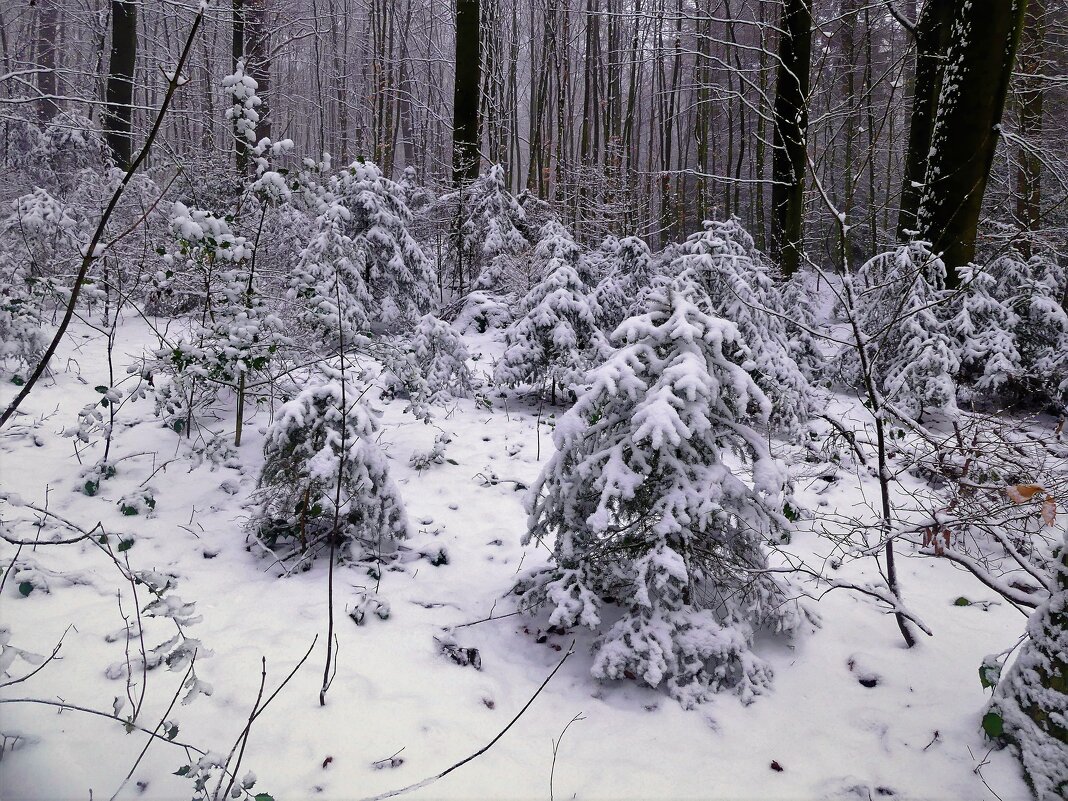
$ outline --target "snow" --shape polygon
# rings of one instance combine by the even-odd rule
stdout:
[[[223,763],[255,703],[265,658],[269,695],[319,638],[307,662],[255,722],[239,775],[254,771],[255,789],[278,798],[365,798],[420,782],[480,749],[508,724],[577,640],[576,650],[508,733],[491,750],[443,778],[409,794],[413,798],[527,798],[545,794],[551,772],[557,798],[776,798],[1030,798],[1010,751],[990,751],[979,725],[988,696],[976,674],[986,655],[1006,649],[1024,629],[1024,617],[944,559],[913,558],[903,542],[898,565],[905,601],[935,634],[906,650],[890,617],[868,597],[838,589],[817,604],[823,627],[792,640],[758,636],[754,648],[775,679],[749,706],[728,693],[700,711],[686,711],[659,690],[592,677],[591,633],[560,635],[546,618],[511,615],[515,600],[505,596],[520,570],[544,565],[549,554],[536,540],[523,547],[525,494],[552,453],[553,416],[513,394],[456,400],[428,426],[401,412],[402,403],[385,404],[377,441],[413,522],[401,559],[377,581],[356,563],[335,570],[337,674],[320,708],[327,598],[325,559],[288,577],[246,544],[247,506],[261,466],[268,411],[251,409],[235,468],[189,467],[187,443],[160,425],[149,402],[126,403],[119,412],[111,461],[118,469],[93,498],[75,490],[73,442],[60,434],[84,405],[100,399],[93,387],[107,370],[103,336],[76,322],[61,347],[51,381],[37,387],[0,441],[4,531],[29,540],[70,532],[53,521],[38,531],[29,503],[88,526],[99,520],[113,541],[134,540],[121,559],[176,586],[162,614],[183,617],[195,603],[195,698],[166,712],[184,671],[150,670],[139,724],[151,728],[165,718],[180,725],[175,741],[197,745],[192,764]],[[12,678],[24,675],[62,639],[61,655],[25,682],[3,688],[0,699],[39,698],[104,710],[128,703],[125,680],[106,678],[109,665],[124,665],[127,639],[118,603],[131,616],[130,587],[98,545],[84,541],[74,545],[24,548],[19,560],[35,588],[23,598],[16,574],[2,588],[3,660]],[[110,796],[134,763],[148,735],[80,712],[22,703],[0,704],[0,732],[21,737],[0,765],[0,794],[7,800]],[[794,475],[798,504],[825,513],[863,511],[878,491],[864,468],[842,468],[831,484],[813,475]],[[170,798],[192,794],[191,780],[173,774],[191,759],[173,744],[155,742],[118,798]],[[485,371],[502,350],[494,333],[463,335],[473,369]],[[119,329],[120,351],[131,361],[154,342],[146,323],[130,318]],[[831,549],[803,524],[788,552],[820,565]],[[117,502],[146,483],[155,488],[153,513],[123,516]],[[417,470],[408,459],[431,448],[441,430],[450,436],[446,460]],[[479,650],[481,669],[455,664],[439,652],[449,636],[459,647]],[[874,563],[846,563],[831,575],[851,582],[879,581]],[[143,619],[149,649],[173,637],[172,618]],[[365,606],[369,591],[388,603],[387,618],[368,613],[359,625],[345,614]],[[846,420],[866,415],[856,400],[835,396],[828,411]],[[733,647],[707,632],[694,648]],[[99,440],[80,452],[85,465],[100,455]],[[417,557],[445,549],[447,564]],[[554,763],[553,742],[580,712],[563,739]],[[0,404],[11,400],[18,387],[4,384]],[[139,697],[142,673],[134,666],[133,696]],[[616,611],[603,607],[604,627],[614,625]],[[17,547],[4,543],[0,559],[10,560]],[[981,604],[953,605],[962,596]]]

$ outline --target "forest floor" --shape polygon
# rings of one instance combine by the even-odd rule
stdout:
[[[334,571],[338,664],[324,707],[320,705],[327,627],[327,562],[287,577],[248,545],[244,525],[261,462],[266,410],[251,416],[236,468],[190,467],[186,441],[159,424],[151,398],[122,406],[111,456],[119,471],[92,498],[82,493],[74,441],[62,435],[108,374],[102,335],[83,327],[73,329],[54,361],[52,378],[38,387],[0,440],[0,486],[9,496],[0,513],[10,536],[70,537],[70,530],[51,523],[38,529],[29,502],[87,528],[100,521],[114,542],[133,539],[120,560],[175,576],[177,597],[196,604],[197,675],[214,690],[168,712],[185,671],[148,670],[139,724],[151,729],[163,718],[179,723],[175,742],[155,741],[138,763],[149,736],[104,717],[32,703],[0,703],[0,730],[8,747],[0,763],[0,798],[15,799],[107,799],[122,785],[118,798],[190,798],[191,778],[173,774],[189,761],[179,742],[226,755],[246,724],[266,666],[266,698],[319,638],[309,658],[253,725],[239,772],[258,776],[252,791],[278,799],[359,799],[401,788],[443,771],[489,743],[532,698],[577,637],[575,649],[521,717],[490,750],[440,780],[409,794],[411,798],[627,798],[1014,799],[1031,797],[1009,751],[991,751],[979,725],[988,694],[977,674],[984,655],[1010,648],[1024,630],[1025,617],[945,560],[919,557],[905,543],[898,565],[906,604],[934,631],[906,650],[892,617],[871,598],[840,589],[810,603],[822,625],[788,642],[769,635],[757,647],[776,671],[772,689],[747,707],[728,692],[698,711],[685,711],[660,691],[625,683],[600,683],[590,676],[592,634],[547,635],[546,620],[515,615],[509,591],[517,571],[546,562],[545,546],[522,546],[524,494],[551,453],[553,412],[517,395],[458,401],[425,425],[402,413],[403,401],[385,404],[381,439],[415,532],[402,557],[375,582],[362,567],[343,566]],[[135,613],[129,585],[99,546],[86,542],[24,548],[0,598],[0,634],[7,628],[10,646],[46,657],[62,639],[59,655],[26,681],[0,689],[0,699],[39,699],[110,712],[129,690],[122,676],[128,649],[124,620]],[[803,464],[796,473],[797,497],[808,515],[786,549],[820,566],[834,546],[812,527],[829,512],[870,518],[878,487],[867,472],[840,470],[834,481],[821,480],[819,465]],[[145,324],[127,321],[120,329],[117,363],[129,364],[152,339]],[[428,450],[440,430],[451,435],[445,461],[418,472],[408,463],[412,453]],[[376,590],[389,606],[388,620],[369,614],[360,626],[347,616],[364,592]],[[445,626],[463,648],[477,648],[481,667],[456,665],[440,652]],[[121,514],[118,500],[143,485],[154,489],[155,508],[133,517]],[[475,369],[487,372],[501,345],[486,336],[467,338]],[[871,558],[846,565],[835,576],[877,582],[878,565]],[[169,637],[167,620],[145,619],[147,648]],[[36,668],[10,652],[3,661],[10,682]],[[864,413],[854,398],[831,398],[837,414]],[[102,443],[96,441],[79,455],[85,467],[99,459]],[[15,557],[16,546],[0,542],[0,571]],[[447,564],[418,558],[444,547]],[[131,695],[141,697],[142,674],[135,669]],[[8,402],[17,388],[5,384],[0,403]],[[212,427],[232,431],[230,418]]]

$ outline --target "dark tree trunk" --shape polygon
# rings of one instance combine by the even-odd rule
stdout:
[[[935,252],[941,253],[947,269],[947,286],[952,289],[959,285],[957,270],[974,259],[977,228],[987,181],[995,152],[1003,109],[1027,6],[1026,0],[989,0],[983,3],[961,3],[956,12],[934,127],[930,152],[917,219],[920,236],[931,243]]]
[[[943,68],[956,6],[960,5],[959,0],[926,0],[916,24],[916,60],[912,107],[897,227],[897,239],[903,242],[911,238],[917,230],[916,215],[921,196],[942,80]]]
[[[43,97],[37,108],[39,119],[45,123],[50,122],[59,109],[55,96],[57,92],[56,67],[56,43],[58,32],[58,11],[54,0],[43,0],[39,7],[36,62],[41,71],[37,76],[37,87]]]
[[[103,122],[106,140],[119,167],[126,169],[130,166],[132,158],[132,117],[133,83],[137,46],[137,14],[136,3],[132,0],[112,0],[112,41],[108,79],[106,89],[106,111]]]
[[[772,189],[773,223],[772,250],[786,276],[792,275],[799,267],[802,248],[804,182],[806,171],[806,146],[812,26],[811,0],[784,0],[780,25],[779,62],[774,110],[775,129],[773,142]]]
[[[1043,0],[1031,0],[1020,45],[1020,88],[1018,96],[1020,136],[1022,141],[1017,157],[1015,217],[1020,228],[1028,234],[1036,230],[1039,222],[1041,202],[1041,160],[1039,156],[1044,100],[1039,74],[1042,70],[1044,54],[1043,16],[1045,9]],[[1031,256],[1031,237],[1025,236],[1020,243],[1024,256]]]
[[[481,78],[481,68],[480,4],[479,0],[457,0],[456,23],[453,135],[453,180],[458,187],[478,178],[480,163],[478,107]]]
[[[233,0],[232,7],[232,70],[236,72],[238,63],[245,58],[245,13],[243,0]],[[245,176],[248,171],[248,151],[247,142],[243,136],[235,137],[236,169],[239,176]]]
[[[244,4],[247,9],[245,13],[245,27],[246,71],[257,83],[257,95],[261,102],[257,109],[259,120],[256,130],[257,141],[265,137],[271,137],[270,92],[271,43],[269,13],[269,0],[244,0]]]

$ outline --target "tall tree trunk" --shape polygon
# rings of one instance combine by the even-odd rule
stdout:
[[[1044,25],[1045,0],[1031,0],[1020,45],[1020,68],[1018,100],[1021,146],[1017,155],[1015,218],[1021,229],[1028,234],[1036,230],[1040,217],[1041,195],[1041,160],[1039,156],[1044,101],[1040,73],[1043,67],[1044,51]],[[1029,258],[1032,243],[1026,235],[1021,242],[1021,250]]]
[[[453,181],[456,187],[477,179],[479,173],[480,161],[478,113],[481,74],[480,0],[457,0],[456,19],[454,100],[453,127]]]
[[[232,20],[231,65],[232,70],[236,72],[239,62],[245,58],[245,19],[244,0],[232,0]],[[235,147],[236,170],[239,176],[245,176],[248,171],[248,143],[244,136],[235,136]]]
[[[960,284],[956,270],[974,259],[978,224],[987,181],[995,152],[1003,109],[1027,6],[1026,0],[989,0],[983,3],[961,3],[954,18],[953,31],[932,137],[932,142],[917,219],[921,238],[931,242],[935,252],[941,253],[947,269],[947,287],[954,288]]]
[[[271,45],[269,12],[269,0],[244,0],[247,11],[245,12],[246,60],[246,71],[257,83],[257,95],[261,102],[258,108],[259,120],[256,130],[257,140],[271,136],[270,93]]]
[[[791,275],[798,270],[802,250],[804,183],[806,168],[807,107],[811,50],[812,18],[810,0],[784,0],[780,27],[779,58],[774,114],[775,127],[773,145],[772,186],[773,225],[772,252],[778,260],[784,275]]]
[[[112,41],[108,79],[106,89],[106,111],[103,122],[106,140],[119,167],[127,170],[132,160],[132,122],[133,80],[137,48],[137,10],[135,0],[113,0],[111,5],[112,23]]]
[[[36,65],[42,71],[37,74],[37,87],[43,97],[37,108],[38,116],[43,123],[49,123],[58,111],[58,106],[55,96],[57,92],[56,65],[56,46],[58,34],[58,12],[56,0],[40,0],[38,16]]]
[[[943,69],[955,12],[961,0],[925,0],[915,27],[916,61],[908,144],[906,148],[903,182],[899,207],[897,237],[899,241],[908,241],[917,229],[916,216],[921,197],[942,81]]]

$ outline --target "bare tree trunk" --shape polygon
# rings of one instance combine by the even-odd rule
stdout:
[[[55,96],[57,92],[56,59],[56,47],[58,32],[58,12],[56,0],[40,0],[38,11],[37,48],[36,63],[40,71],[37,76],[37,87],[43,97],[37,107],[38,118],[44,123],[50,122],[59,109]]]
[[[109,70],[106,92],[106,112],[104,116],[104,126],[105,136],[116,163],[122,169],[128,169],[132,158],[132,121],[133,81],[137,48],[137,9],[134,0],[115,0],[111,3],[112,25],[112,41]]]
[[[1029,234],[1036,230],[1040,217],[1041,195],[1041,161],[1039,157],[1044,99],[1039,74],[1042,69],[1044,53],[1044,32],[1043,28],[1044,0],[1030,0],[1020,47],[1020,89],[1018,93],[1020,138],[1022,142],[1017,155],[1016,174],[1016,197],[1015,218],[1021,229]],[[1020,244],[1023,255],[1030,257],[1032,243],[1030,237],[1023,237]]]
[[[935,252],[941,253],[947,269],[946,285],[953,289],[959,285],[957,270],[974,259],[978,224],[986,185],[994,157],[1003,109],[1027,6],[1026,0],[990,0],[984,3],[963,3],[957,10],[935,122],[931,147],[918,214],[918,228],[923,239],[931,242]]]
[[[955,12],[961,0],[926,0],[915,27],[916,59],[912,108],[898,219],[897,234],[899,241],[906,241],[917,228],[916,215],[921,197],[942,81],[944,62]]]
[[[810,0],[784,0],[780,28],[779,61],[774,112],[775,127],[773,150],[773,185],[772,189],[773,223],[772,252],[778,260],[784,275],[790,276],[798,269],[802,252],[804,188],[806,169],[807,110],[811,48],[812,18]]]
[[[480,161],[478,112],[481,72],[480,0],[457,0],[456,17],[454,103],[453,118],[453,181],[456,186],[461,186],[476,179],[479,175]]]

